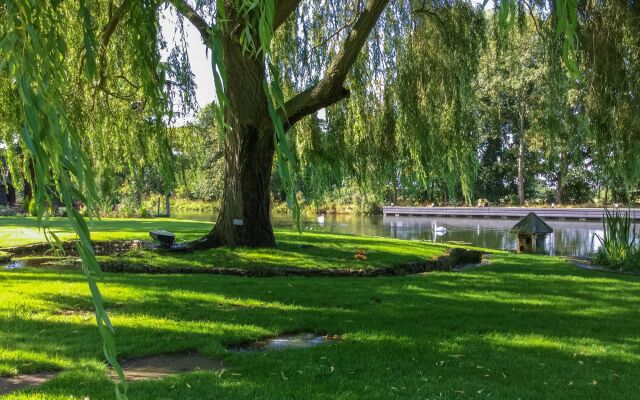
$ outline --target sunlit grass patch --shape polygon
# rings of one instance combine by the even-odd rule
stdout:
[[[301,234],[294,230],[286,229],[275,229],[277,245],[276,249],[230,248],[217,248],[191,253],[174,253],[158,254],[150,252],[136,252],[119,257],[105,256],[99,259],[104,262],[113,261],[149,265],[155,267],[172,267],[176,266],[238,268],[273,267],[320,268],[355,268],[362,269],[392,266],[414,261],[423,260],[442,255],[447,251],[448,246],[420,241],[412,241],[384,238],[338,234],[307,232]],[[154,229],[162,229],[175,232],[180,241],[188,241],[204,235],[211,227],[211,223],[170,219],[104,219],[90,223],[93,240],[149,239],[148,232]],[[38,231],[35,219],[22,217],[0,217],[0,248],[41,242],[45,240],[44,235]],[[65,219],[53,218],[50,222],[59,237],[63,240],[73,239],[74,236]],[[366,254],[366,259],[358,260],[355,255],[359,252]]]
[[[115,325],[121,359],[192,350],[222,361],[228,368],[224,373],[204,371],[153,381],[132,383],[130,398],[216,399],[280,398],[329,399],[419,399],[424,398],[573,399],[598,398],[635,399],[639,391],[640,341],[639,278],[583,271],[553,257],[494,255],[492,265],[463,273],[446,272],[414,276],[368,279],[328,278],[272,278],[264,279],[217,276],[107,274],[103,286],[106,304]],[[91,305],[84,279],[79,272],[26,269],[0,272],[0,371],[3,375],[58,369],[69,370],[41,388],[41,394],[27,393],[12,398],[74,398],[109,399],[113,396],[102,359],[99,337],[90,314]],[[313,332],[339,335],[342,340],[307,349],[259,353],[230,353],[225,347],[285,332]]]

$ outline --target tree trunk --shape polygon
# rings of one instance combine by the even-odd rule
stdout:
[[[270,194],[269,189],[274,153],[274,138],[272,124],[268,116],[267,99],[263,88],[264,72],[264,60],[260,57],[245,56],[237,42],[231,38],[225,41],[225,61],[227,69],[227,90],[228,102],[225,108],[225,122],[226,122],[224,155],[225,159],[224,186],[222,204],[215,226],[207,236],[194,244],[195,249],[219,246],[275,247],[275,239],[270,219]]]
[[[7,201],[10,206],[15,206],[17,198],[16,197],[16,189],[14,185],[13,185],[11,181],[11,177],[10,175],[7,184]]]
[[[520,206],[524,206],[525,202],[525,184],[524,173],[525,165],[524,167],[525,159],[525,148],[524,125],[524,113],[522,110],[519,117],[520,131],[520,138],[518,160],[518,177],[517,182],[519,201]]]
[[[23,194],[23,199],[27,199],[25,198],[32,199],[33,197],[33,189],[30,182],[35,182],[35,172],[33,164],[33,162],[29,160],[28,165],[29,177],[25,177],[24,181]],[[27,203],[26,208],[28,208],[28,204]]]
[[[393,197],[392,202],[393,200],[393,205],[398,205],[398,192],[400,184],[400,172],[398,171],[394,171],[393,186],[393,193],[392,195]]]
[[[165,197],[165,213],[166,217],[170,217],[171,215],[170,195],[171,194],[166,194]]]
[[[562,204],[563,190],[563,184],[564,184],[563,180],[567,170],[567,162],[568,156],[564,153],[560,153],[560,165],[557,177],[556,186],[556,197],[555,201],[558,205]]]
[[[7,206],[8,204],[8,198],[5,183],[1,181],[0,182],[0,206]]]
[[[563,191],[563,172],[559,171],[557,178],[556,187],[556,192],[555,201],[556,205],[561,205],[562,203]]]
[[[524,176],[525,149],[525,142],[523,137],[521,137],[519,146],[518,165],[518,177],[517,182],[519,201],[520,206],[524,206],[525,202],[525,189],[524,185],[525,181]]]

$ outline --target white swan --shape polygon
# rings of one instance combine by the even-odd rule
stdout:
[[[443,226],[438,227],[436,222],[434,219],[433,223],[434,227],[434,231],[439,234],[443,234],[446,233],[447,230],[446,227],[441,227]]]
[[[322,214],[318,216],[317,217],[317,222],[320,224],[324,224],[325,222],[325,216],[326,215]]]

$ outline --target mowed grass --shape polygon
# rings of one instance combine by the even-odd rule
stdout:
[[[640,392],[640,278],[581,270],[553,257],[494,255],[492,265],[463,273],[431,273],[422,275],[365,279],[280,277],[267,279],[218,276],[106,274],[102,288],[116,331],[121,359],[194,349],[226,363],[225,373],[204,371],[130,385],[129,399],[323,399],[637,399]],[[86,284],[80,272],[25,269],[0,271],[0,375],[8,375],[58,369],[65,372],[39,389],[7,397],[11,399],[112,399],[113,387],[107,378]],[[265,353],[229,353],[225,345],[281,332],[308,331],[341,335],[344,340],[313,348]]]
[[[100,257],[100,261],[115,261],[163,267],[185,266],[194,268],[201,267],[251,268],[262,267],[337,268],[370,268],[391,266],[442,255],[448,248],[443,245],[423,242],[338,234],[307,232],[302,234],[290,229],[275,229],[277,249],[219,248],[191,253],[171,253],[159,254],[151,252],[133,252],[127,255],[115,257]],[[193,240],[206,234],[212,227],[211,223],[194,221],[167,219],[105,219],[91,222],[92,239],[97,240],[136,239],[149,239],[148,232],[155,229],[163,229],[176,233],[179,241]],[[13,217],[0,218],[0,248],[45,241],[44,235],[38,231],[35,218]],[[50,221],[52,227],[61,240],[73,239],[74,235],[65,219],[56,218]],[[359,250],[365,250],[367,260],[359,260],[354,257]]]
[[[157,229],[162,229],[174,232],[179,232],[181,240],[194,240],[211,229],[212,224],[207,222],[183,220],[165,218],[151,219],[137,219],[103,218],[105,219],[87,221],[94,241],[129,239],[150,239],[148,232]],[[0,248],[46,242],[44,234],[38,227],[37,219],[33,217],[0,217]],[[73,240],[76,236],[66,218],[51,218],[44,222],[62,240]]]

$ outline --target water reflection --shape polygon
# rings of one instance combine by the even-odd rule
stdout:
[[[516,236],[508,232],[518,220],[459,218],[445,218],[396,216],[326,215],[320,222],[316,216],[303,217],[302,225],[305,230],[326,232],[389,237],[403,239],[422,239],[440,243],[451,242],[461,242],[481,247],[508,250],[516,248]],[[546,222],[554,229],[554,233],[546,236],[545,249],[550,255],[589,256],[599,248],[600,244],[594,234],[603,234],[602,222],[557,221],[549,220]],[[281,227],[287,226],[294,227],[290,215],[277,214],[272,217],[273,225]],[[192,219],[213,221],[213,216],[206,214],[177,214],[178,218]]]

